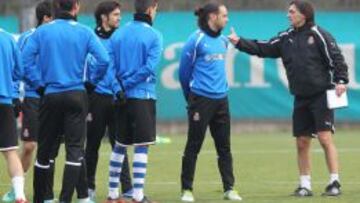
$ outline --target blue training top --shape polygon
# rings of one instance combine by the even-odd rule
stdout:
[[[150,99],[156,99],[156,93],[155,89],[156,83],[156,67],[160,61],[163,48],[162,34],[145,22],[133,20],[135,21],[130,22],[123,27],[117,30],[110,39],[113,53],[115,70],[117,79],[123,84],[127,98]]]
[[[221,35],[217,37],[208,36],[203,30],[198,30],[190,36],[183,49],[180,62],[179,75],[180,82],[185,96],[187,98],[189,93],[192,92],[199,95],[210,98],[217,99],[226,97],[228,90],[228,86],[225,68],[225,60],[228,44],[228,40],[225,36]]]
[[[102,78],[106,72],[109,62],[109,55],[99,40],[91,30],[85,26],[73,20],[58,19],[38,27],[34,33],[29,39],[23,51],[23,59],[26,72],[30,74],[35,72],[34,68],[40,70],[41,79],[28,75],[24,76],[30,81],[30,85],[37,88],[43,84],[46,88],[45,94],[51,93],[55,93],[73,90],[84,90],[84,66],[86,58],[89,53],[95,57],[98,65],[96,69],[89,70],[94,72],[94,76],[90,82],[96,85]]]
[[[20,52],[16,43],[12,36],[8,33],[1,29],[0,30],[0,104],[12,104],[12,99],[17,98],[18,96],[19,87],[16,86],[22,78],[24,73],[23,67],[20,55]]]

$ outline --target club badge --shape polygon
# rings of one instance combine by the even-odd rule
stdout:
[[[308,39],[308,44],[310,45],[314,44],[315,41],[313,36],[310,36]]]
[[[199,112],[195,112],[193,116],[193,121],[199,121],[200,120],[200,116]]]
[[[88,113],[87,117],[86,118],[87,123],[88,122],[92,122],[93,118],[91,113]]]
[[[25,138],[29,137],[29,130],[26,128],[23,133],[23,137],[25,137]]]

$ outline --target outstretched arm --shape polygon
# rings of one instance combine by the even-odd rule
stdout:
[[[251,55],[256,55],[263,58],[265,57],[276,58],[280,57],[280,40],[281,40],[280,36],[273,37],[273,38],[267,41],[251,40],[245,39],[241,37],[238,36],[235,31],[234,28],[231,28],[231,33],[228,37],[228,38],[233,45],[239,50],[247,53]]]

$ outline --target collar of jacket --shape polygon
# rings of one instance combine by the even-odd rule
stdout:
[[[107,31],[101,26],[99,26],[95,28],[95,32],[98,37],[105,39],[109,39],[115,30],[113,27],[111,30]]]
[[[74,16],[69,13],[70,12],[63,11],[59,11],[61,12],[57,12],[55,15],[55,19],[71,20],[77,21],[77,16]]]
[[[150,25],[151,27],[153,24],[153,23],[150,15],[141,13],[135,13],[134,16],[134,20],[137,21],[144,22]]]
[[[300,32],[306,30],[310,30],[312,26],[313,28],[314,24],[312,23],[308,23],[304,24],[302,27],[296,28],[294,28],[295,31]]]
[[[221,29],[217,31],[218,32],[212,30],[207,24],[204,28],[201,28],[206,34],[210,36],[215,38],[220,36],[222,31]]]

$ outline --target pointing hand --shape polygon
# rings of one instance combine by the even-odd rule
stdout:
[[[239,42],[240,38],[238,37],[236,32],[234,28],[232,26],[231,28],[231,32],[229,36],[228,34],[228,38],[230,42],[234,45],[235,45]]]

